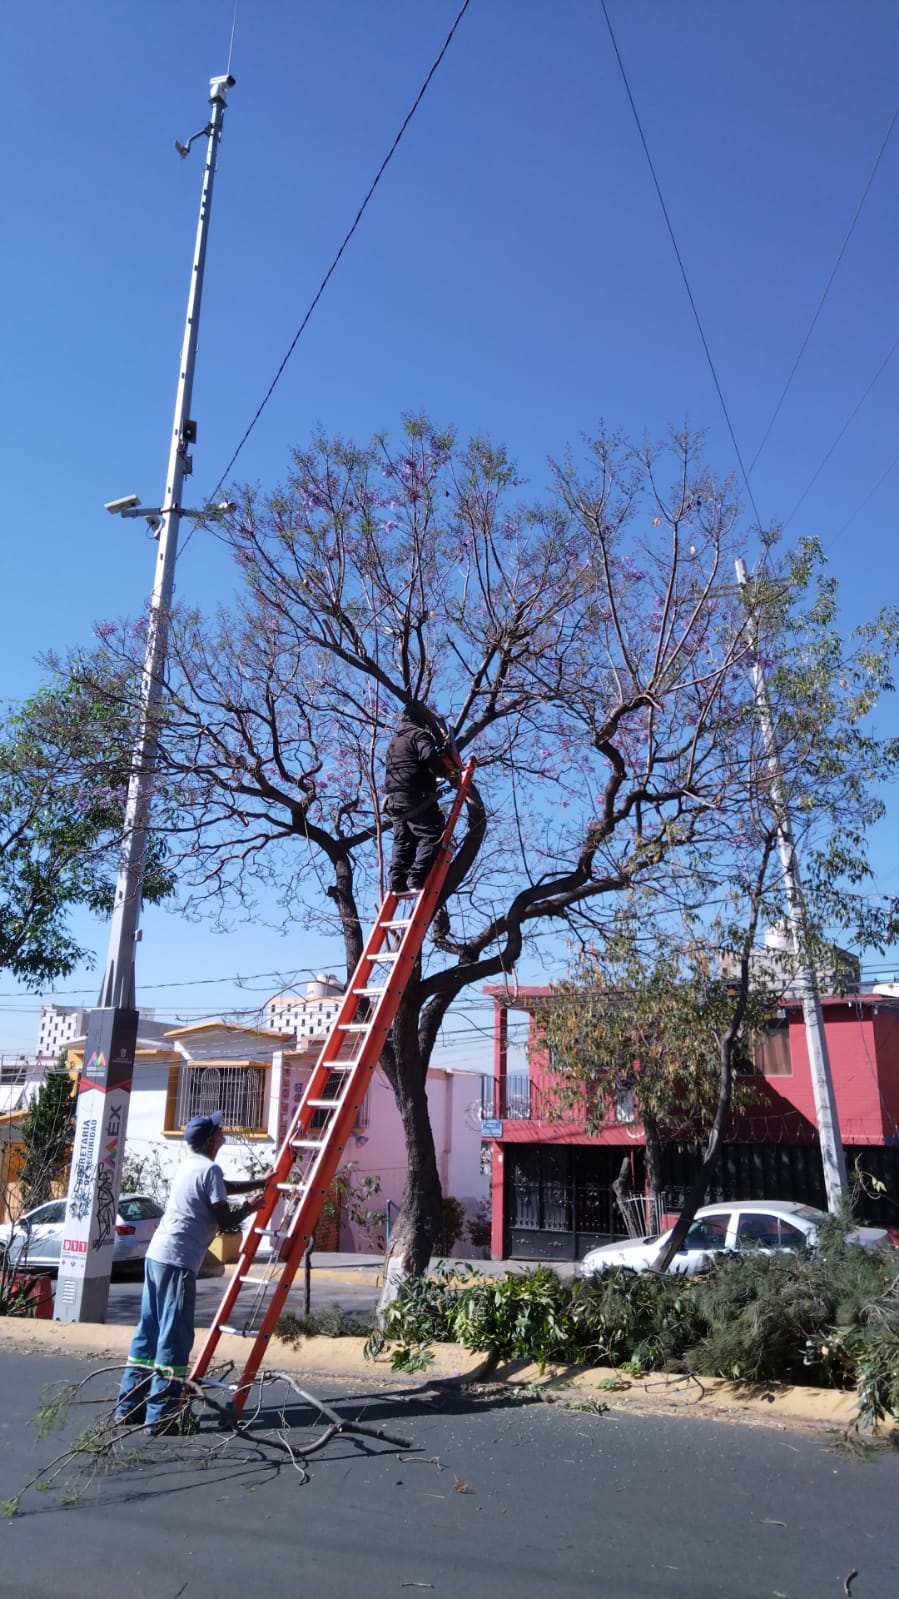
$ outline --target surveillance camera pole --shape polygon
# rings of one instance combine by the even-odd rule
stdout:
[[[756,649],[757,629],[755,618],[750,618],[753,653],[752,675],[763,740],[771,778],[771,790],[777,825],[778,845],[785,885],[790,929],[800,989],[828,1208],[833,1214],[838,1211],[849,1189],[816,973],[807,956],[807,929],[805,905],[795,845],[786,799],[766,683]],[[746,598],[748,582],[745,562],[736,560],[737,584]]]
[[[184,478],[192,470],[189,449],[197,434],[190,413],[208,232],[217,153],[231,77],[211,79],[207,148],[167,471],[158,529],[159,542],[141,687],[140,712],[129,783],[106,966],[97,1009],[91,1012],[79,1085],[76,1126],[55,1309],[56,1320],[101,1322],[105,1319],[114,1245],[117,1207],[137,1035],[134,969],[157,750],[156,721],[163,687]]]

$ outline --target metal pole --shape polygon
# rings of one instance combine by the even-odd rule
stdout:
[[[135,959],[157,751],[156,718],[162,696],[184,480],[191,470],[190,446],[196,439],[196,426],[190,416],[206,252],[217,152],[232,78],[228,74],[210,80],[210,119],[204,131],[207,147],[165,488],[157,530],[159,541],[142,679],[138,729],[133,753],[106,966],[97,1009],[91,1014],[79,1087],[75,1137],[55,1310],[57,1320],[100,1321],[105,1320],[115,1235],[115,1225],[139,1016],[135,1006]]]
[[[778,844],[785,885],[790,929],[800,989],[828,1208],[833,1213],[838,1211],[848,1189],[847,1175],[816,974],[807,957],[806,914],[795,844],[787,805],[767,688],[758,655],[756,621],[750,610],[753,653],[752,677],[771,781],[771,791],[777,824]],[[748,584],[745,562],[736,560],[737,583],[744,594]]]

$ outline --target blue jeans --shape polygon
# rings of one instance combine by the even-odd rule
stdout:
[[[116,1406],[117,1419],[137,1422],[144,1419],[150,1426],[172,1414],[180,1405],[194,1334],[196,1275],[192,1270],[146,1259],[140,1320],[133,1338]]]

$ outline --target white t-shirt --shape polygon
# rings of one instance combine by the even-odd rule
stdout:
[[[220,1168],[206,1155],[193,1151],[188,1151],[176,1173],[162,1219],[147,1251],[148,1259],[198,1272],[209,1246],[219,1230],[219,1223],[211,1207],[227,1200],[224,1177]]]

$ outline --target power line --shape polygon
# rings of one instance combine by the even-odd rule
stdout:
[[[378,170],[340,246],[318,288],[283,358],[267,391],[230,459],[209,499],[211,503],[227,478],[261,416],[279,381],[328,284],[355,232],[370,201],[405,132],[415,114],[443,59],[471,1],[464,0],[444,42]]]
[[[899,104],[897,104],[854,213],[827,280],[819,301],[783,388],[748,469],[751,475],[777,418],[810,339],[862,210],[882,157],[899,115]]]
[[[893,457],[884,471],[874,484],[866,493],[850,515],[843,523],[830,542],[832,546],[846,531],[855,519],[878,491],[899,462],[899,451]]]
[[[678,265],[731,441],[757,524],[761,528],[761,520],[749,479],[711,353],[659,181],[609,16],[605,0],[601,0],[602,9],[624,86],[643,148]],[[218,489],[209,499],[214,499]]]
[[[188,979],[152,984],[140,984],[141,992],[147,992],[161,989],[186,988],[229,983],[238,987],[243,987],[249,982],[265,978],[291,982],[302,976],[307,976],[313,979],[318,976],[322,969],[320,965],[317,969],[309,968],[293,968],[288,979],[283,970],[228,976],[214,977],[202,979]],[[84,987],[66,990],[52,990],[52,1000],[44,1002],[51,1003],[60,996],[73,996],[94,993],[96,988]],[[0,998],[21,998],[19,991],[0,991]]]
[[[880,377],[899,345],[898,335],[883,358],[868,385],[840,429],[796,503],[782,525],[785,529],[804,501]]]

